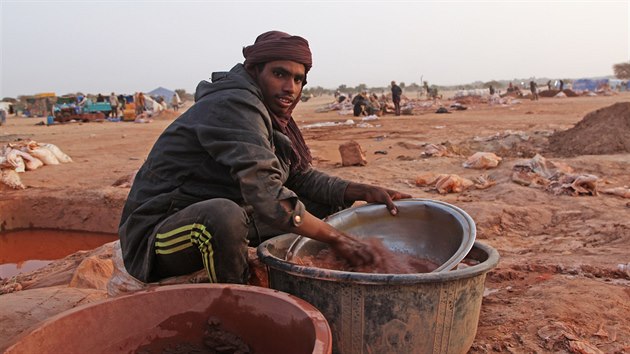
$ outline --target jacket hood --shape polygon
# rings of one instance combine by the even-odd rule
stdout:
[[[212,93],[223,90],[232,89],[245,89],[250,91],[256,95],[262,98],[262,94],[256,83],[246,70],[242,64],[237,64],[228,72],[214,72],[211,76],[211,83],[205,80],[200,82],[197,86],[194,97],[195,102]]]

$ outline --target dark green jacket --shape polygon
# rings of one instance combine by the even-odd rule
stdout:
[[[156,225],[173,213],[199,201],[215,198],[227,198],[254,212],[256,219],[287,231],[295,217],[305,209],[298,196],[333,206],[344,206],[343,195],[349,182],[312,169],[291,174],[288,155],[291,150],[289,138],[273,129],[270,116],[262,101],[262,92],[242,65],[238,64],[229,72],[212,74],[212,83],[203,80],[197,87],[194,105],[173,122],[159,137],[136,176],[123,210],[119,231],[125,266],[131,275],[143,281],[152,281],[151,270],[155,253],[153,231]],[[293,200],[294,210],[290,212],[284,210],[278,201]]]

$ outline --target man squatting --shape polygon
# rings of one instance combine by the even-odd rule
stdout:
[[[201,81],[196,89],[194,105],[173,122],[159,137],[136,176],[123,210],[119,231],[125,267],[130,274],[141,281],[150,282],[173,276],[188,274],[205,268],[211,283],[248,283],[247,248],[279,234],[294,233],[327,243],[353,265],[371,264],[377,258],[367,245],[327,224],[320,219],[351,205],[357,200],[385,204],[392,215],[396,215],[397,209],[393,201],[411,196],[393,190],[349,181],[328,175],[313,168],[311,154],[292,116],[312,65],[312,55],[306,39],[277,31],[269,31],[258,36],[254,44],[243,48],[244,63],[235,65],[229,72],[212,73],[211,82]]]

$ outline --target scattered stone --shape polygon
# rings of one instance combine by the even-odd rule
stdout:
[[[467,168],[476,169],[488,169],[492,168],[497,167],[500,162],[502,158],[493,153],[489,152],[477,152],[471,156],[463,163],[463,167]]]
[[[339,146],[339,150],[341,155],[342,162],[342,166],[366,166],[367,162],[365,155],[358,142],[354,141],[350,141]]]
[[[70,287],[95,289],[102,290],[107,290],[107,284],[113,273],[113,263],[111,259],[104,259],[96,256],[92,256],[84,259],[78,266],[69,284]]]
[[[439,107],[435,113],[439,114],[450,113],[445,107],[440,107],[440,109]]]
[[[556,195],[571,195],[573,196],[584,195],[598,196],[598,177],[590,174],[575,174],[570,167],[561,163],[555,163],[546,159],[540,155],[536,155],[531,159],[518,162],[513,166],[511,180],[516,183],[525,186],[541,188]]]
[[[19,282],[15,282],[6,284],[0,286],[0,295],[7,294],[22,290],[22,286]]]
[[[420,187],[425,186],[432,186],[439,194],[456,193],[460,193],[470,188],[481,189],[486,189],[496,184],[494,179],[484,175],[477,177],[472,180],[455,174],[437,174],[428,172],[417,176],[415,180],[415,185]]]
[[[605,194],[610,194],[617,195],[623,198],[630,198],[630,188],[622,187],[617,187],[613,188],[599,189],[601,190],[599,191]]]

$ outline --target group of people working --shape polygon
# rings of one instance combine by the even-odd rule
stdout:
[[[369,94],[367,90],[363,90],[352,99],[353,109],[353,115],[356,117],[374,115],[381,115],[387,113],[387,100],[384,94],[380,99],[375,93]],[[391,97],[394,108],[394,113],[398,117],[401,113],[400,105],[402,94],[402,89],[397,85],[395,81],[391,81]]]

